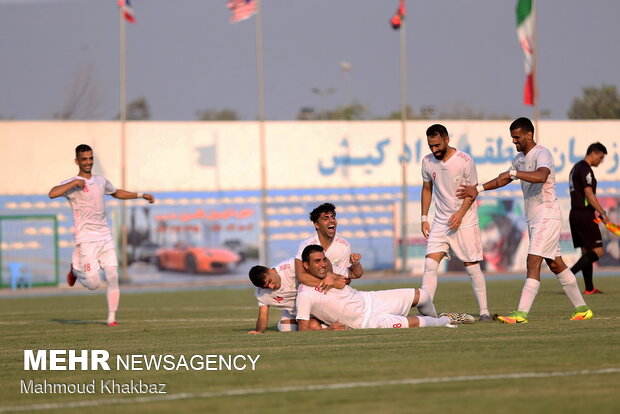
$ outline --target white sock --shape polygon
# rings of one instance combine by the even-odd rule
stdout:
[[[582,306],[586,305],[578,286],[576,279],[574,275],[568,267],[565,270],[557,274],[556,276],[562,287],[566,295],[574,307]]]
[[[419,320],[419,327],[439,327],[447,325],[450,323],[450,319],[446,316],[438,318],[436,318],[428,316],[416,316]]]
[[[422,287],[430,296],[433,301],[437,286],[437,271],[439,266],[438,262],[430,258],[426,258],[422,282]]]
[[[532,278],[527,278],[525,282],[517,311],[529,312],[536,296],[539,290],[540,285],[540,281]]]
[[[485,279],[481,269],[479,263],[469,266],[465,266],[465,271],[469,276],[471,280],[471,284],[479,305],[480,311],[480,315],[488,315],[489,313],[488,309]]]
[[[435,307],[432,300],[429,295],[424,288],[418,289],[419,294],[419,298],[418,302],[416,306],[421,315],[426,316],[430,316],[436,318],[437,314]]]
[[[118,280],[118,274],[117,267],[111,266],[104,269],[106,277],[107,285],[107,294],[106,294],[108,306],[108,317],[107,321],[108,323],[116,321],[115,314],[118,308],[119,303],[120,299],[120,292]]]

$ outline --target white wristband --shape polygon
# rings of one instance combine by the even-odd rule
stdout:
[[[427,215],[421,215],[421,222],[427,222],[428,220],[428,219]]]
[[[510,176],[513,180],[517,179],[517,170],[515,169],[511,169],[509,172]]]
[[[485,190],[482,184],[480,184],[476,186],[476,189],[478,193],[480,193],[484,191],[485,191]]]
[[[138,193],[137,194],[137,198],[142,198],[144,197],[144,193],[140,193],[142,192]]]

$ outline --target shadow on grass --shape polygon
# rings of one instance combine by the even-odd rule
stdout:
[[[105,322],[95,321],[75,320],[63,319],[50,319],[49,322],[64,324],[86,325],[106,325],[106,323]]]

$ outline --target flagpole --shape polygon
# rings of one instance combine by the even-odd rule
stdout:
[[[121,188],[126,189],[126,133],[125,129],[126,123],[126,28],[125,23],[124,10],[119,7],[119,100],[120,110],[119,114],[120,120],[120,141],[121,175]],[[126,221],[127,211],[125,203],[121,203],[121,271],[120,280],[128,281],[128,276],[127,269],[128,265],[127,260],[127,230]]]
[[[403,17],[400,28],[400,83],[401,105],[401,173],[402,185],[401,218],[401,234],[402,256],[402,263],[401,270],[404,274],[407,270],[408,246],[407,217],[408,196],[407,175],[406,142],[407,127],[406,129],[407,119],[407,78],[406,73],[407,69],[406,60],[406,18]]]
[[[534,114],[534,122],[537,139],[536,141],[539,143],[541,142],[541,137],[539,129],[539,92],[538,87],[537,64],[537,24],[536,1],[532,0],[533,25],[532,38],[533,57],[532,58],[533,86]]]
[[[256,30],[256,56],[257,74],[258,96],[259,134],[260,167],[261,187],[261,229],[260,262],[269,267],[270,263],[268,244],[267,198],[267,175],[265,127],[265,109],[264,86],[264,74],[263,51],[261,2],[257,0],[256,7],[256,18],[255,22]]]

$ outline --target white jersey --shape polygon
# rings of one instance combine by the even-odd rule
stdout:
[[[458,150],[446,162],[436,159],[433,154],[429,154],[423,158],[422,165],[422,177],[424,182],[431,182],[433,187],[433,196],[436,210],[434,220],[435,223],[447,225],[449,218],[453,215],[461,208],[463,201],[456,197],[456,193],[461,184],[468,185],[476,185],[478,181],[477,171],[473,159],[467,154]],[[464,216],[460,227],[466,227],[474,225],[478,223],[477,205],[475,202],[467,211]]]
[[[349,273],[351,249],[350,243],[346,240],[336,235],[329,248],[325,251],[325,255],[331,263],[333,268],[333,273],[348,277]],[[321,245],[318,235],[315,235],[304,240],[300,243],[296,258],[297,260],[302,260],[302,253],[305,247],[309,245]]]
[[[104,200],[104,196],[115,193],[116,189],[105,177],[97,175],[92,175],[90,179],[77,176],[59,183],[64,184],[77,179],[85,180],[86,184],[83,188],[73,187],[62,195],[67,198],[73,211],[74,219],[74,227],[75,243],[102,241],[112,240],[112,234],[106,213]]]
[[[296,318],[299,320],[309,320],[311,315],[330,325],[337,320],[349,327],[355,329],[361,329],[365,327],[366,320],[370,315],[370,309],[368,297],[368,292],[362,292],[347,286],[342,289],[331,289],[326,293],[319,289],[300,284],[297,297],[297,314]]]
[[[258,306],[273,306],[290,312],[294,315],[295,300],[297,295],[298,282],[295,276],[295,268],[294,259],[292,258],[279,263],[275,268],[281,279],[281,284],[280,288],[276,290],[263,288],[257,288],[255,294],[258,301]]]
[[[525,212],[528,223],[534,222],[544,218],[562,218],[561,211],[558,203],[556,194],[554,162],[551,152],[547,148],[537,145],[525,155],[521,152],[514,157],[511,168],[520,171],[532,172],[541,167],[546,167],[551,171],[545,183],[531,183],[521,180],[521,186],[523,191]]]

